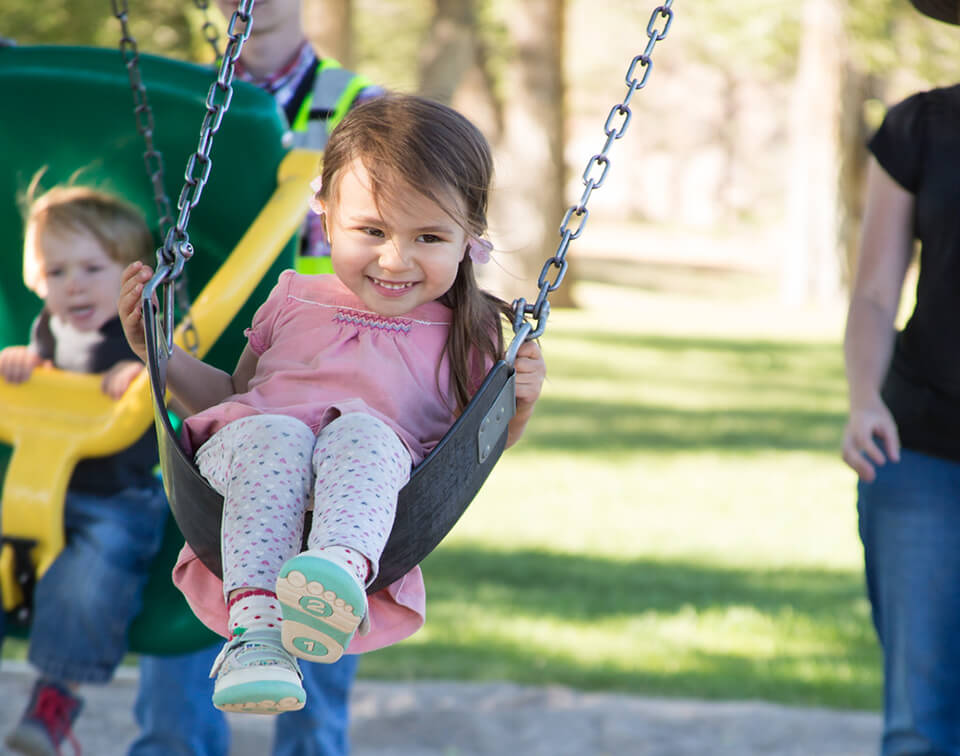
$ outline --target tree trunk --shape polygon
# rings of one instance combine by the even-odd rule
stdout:
[[[477,27],[475,0],[435,0],[433,18],[420,52],[418,91],[423,95],[457,108],[473,121],[493,143],[499,139],[501,127],[501,110],[493,93],[493,84],[487,63],[487,49]]]
[[[564,3],[560,0],[515,0],[510,6],[508,25],[511,49],[507,66],[504,111],[504,129],[498,152],[498,191],[495,196],[492,226],[497,247],[514,253],[500,253],[497,258],[504,271],[491,266],[489,286],[508,301],[522,296],[530,302],[537,297],[537,279],[545,260],[555,253],[559,240],[558,229],[567,204],[564,200],[564,117],[565,113],[563,67],[564,31]],[[571,277],[568,273],[563,286],[550,296],[553,306],[571,305]],[[551,269],[550,280],[554,279],[556,269]],[[574,218],[571,228],[578,226]]]
[[[844,99],[852,105],[845,109],[841,132],[842,156],[840,178],[840,240],[844,258],[841,273],[843,286],[849,290],[855,272],[859,247],[860,229],[863,212],[863,200],[867,159],[868,153],[866,147],[868,131],[860,105],[877,94],[877,80],[851,67],[847,73]]]
[[[791,157],[788,169],[788,233],[785,242],[781,292],[785,301],[799,303],[814,298],[827,299],[839,292],[841,280],[841,262],[844,258],[840,212],[841,127],[845,103],[844,90],[848,61],[848,52],[840,0],[806,0],[803,9],[803,33],[791,109]]]
[[[352,33],[352,16],[353,10],[351,0],[304,0],[302,9],[304,27],[306,35],[321,56],[332,57],[348,68],[353,68]]]

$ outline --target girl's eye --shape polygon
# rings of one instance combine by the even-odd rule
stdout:
[[[100,266],[88,266],[85,271],[89,274],[95,274],[100,272],[104,269]]]
[[[361,229],[364,234],[378,238],[382,238],[384,235],[383,231],[380,229],[372,227],[365,227]]]
[[[444,240],[440,237],[434,234],[423,234],[418,237],[418,240],[428,244],[442,243]]]
[[[63,274],[63,270],[58,268],[53,268],[55,269],[50,269],[45,272],[45,276],[49,278],[59,277]]]

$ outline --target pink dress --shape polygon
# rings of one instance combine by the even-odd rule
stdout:
[[[185,420],[185,440],[193,451],[227,423],[254,414],[283,414],[299,418],[316,432],[340,415],[355,411],[369,413],[392,427],[409,450],[415,464],[419,464],[452,425],[456,416],[444,397],[449,395],[449,365],[443,353],[451,318],[451,310],[436,301],[421,305],[403,317],[384,317],[366,310],[363,303],[333,275],[305,276],[286,270],[246,332],[251,349],[259,356],[256,372],[246,391]],[[355,653],[376,649],[407,637],[421,627],[425,618],[425,594],[421,570],[417,567],[395,583],[369,597],[370,633],[355,637],[348,650]],[[201,622],[227,638],[227,616],[221,581],[206,569],[187,544],[174,567],[173,578]]]

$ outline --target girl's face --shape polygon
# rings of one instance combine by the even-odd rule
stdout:
[[[49,312],[81,331],[95,331],[117,315],[117,304],[124,265],[110,258],[97,239],[87,232],[72,233],[68,236],[49,232],[34,237],[41,270],[41,292]]]
[[[374,312],[384,316],[402,315],[427,302],[433,301],[448,291],[454,282],[467,245],[467,234],[441,207],[411,187],[401,193],[404,198],[403,206],[388,206],[385,200],[379,210],[375,201],[368,173],[361,160],[357,159],[342,171],[336,190],[336,198],[325,205],[333,268],[340,280]]]

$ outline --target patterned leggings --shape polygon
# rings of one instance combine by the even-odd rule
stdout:
[[[367,584],[375,579],[378,562],[393,524],[398,493],[409,478],[412,462],[409,452],[394,431],[382,421],[360,412],[340,416],[315,435],[309,427],[298,419],[282,415],[260,415],[241,418],[220,429],[196,453],[196,463],[206,479],[224,498],[221,538],[224,594],[242,586],[273,591],[282,565],[301,551],[305,512],[313,503],[313,522],[308,538],[308,548],[346,547],[362,554],[372,565]]]

